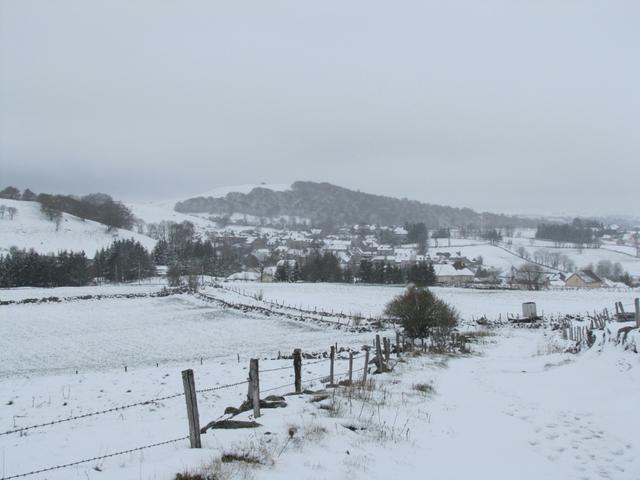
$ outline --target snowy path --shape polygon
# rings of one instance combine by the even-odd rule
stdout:
[[[331,436],[297,452],[282,456],[272,469],[259,469],[255,475],[260,479],[288,478],[294,471],[299,478],[317,479],[332,478],[366,479],[425,478],[465,480],[489,479],[496,480],[529,479],[533,480],[600,479],[638,480],[640,476],[640,463],[637,459],[639,426],[635,410],[640,402],[640,364],[637,357],[615,350],[601,354],[589,353],[577,357],[562,354],[538,355],[538,349],[545,343],[542,332],[516,331],[503,329],[483,355],[445,360],[428,357],[415,358],[385,379],[386,399],[380,406],[372,409],[373,416],[352,414],[325,425]],[[433,383],[435,396],[421,395],[412,387],[419,383]],[[341,426],[360,421],[369,432],[356,433],[346,432]],[[404,439],[404,433],[390,428],[404,425],[407,420],[408,440]]]
[[[636,357],[634,368],[628,362],[620,369],[619,351],[614,356],[589,354],[576,358],[560,355],[536,355],[540,344],[540,333],[516,331],[507,338],[501,337],[495,346],[488,348],[484,356],[451,361],[449,369],[436,382],[437,395],[432,416],[432,430],[417,441],[418,445],[424,442],[426,463],[439,466],[436,478],[460,478],[631,479],[640,479],[640,463],[637,458],[639,422],[632,408],[640,399],[639,365]]]

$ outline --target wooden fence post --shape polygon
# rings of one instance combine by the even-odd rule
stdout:
[[[248,399],[251,403],[253,408],[253,412],[254,418],[260,418],[260,399],[259,376],[259,359],[250,359],[249,382],[249,390]]]
[[[295,349],[293,353],[293,361],[295,380],[294,384],[296,393],[302,393],[301,372],[302,363],[301,354],[301,349]]]
[[[395,332],[396,338],[396,355],[398,359],[400,356],[400,335],[399,331],[397,331]]]
[[[353,370],[353,352],[350,352],[349,355],[349,382],[350,386],[352,384]]]
[[[390,358],[390,341],[388,338],[384,337],[384,345],[385,353],[384,351],[385,358],[385,362],[388,369]]]
[[[191,448],[201,448],[201,443],[198,408],[193,370],[189,369],[182,372],[183,385],[186,401],[190,438],[190,444]]]
[[[365,347],[365,361],[363,375],[363,381],[362,379],[363,384],[366,384],[368,371],[369,359],[369,346]]]
[[[640,329],[640,298],[635,298],[634,303],[635,309],[635,313],[636,327]]]
[[[330,370],[329,383],[330,385],[334,385],[334,371],[335,351],[335,347],[333,344],[330,348]]]
[[[376,349],[376,356],[378,367],[379,373],[383,373],[383,365],[384,365],[380,340],[380,335],[378,334],[375,339]]]

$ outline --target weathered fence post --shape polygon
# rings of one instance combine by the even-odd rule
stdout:
[[[390,341],[388,338],[384,337],[384,347],[385,351],[384,352],[385,358],[385,362],[388,369],[390,358]]]
[[[349,377],[348,377],[350,386],[352,384],[353,370],[353,352],[350,352],[349,355]]]
[[[253,412],[254,418],[260,417],[260,399],[259,376],[259,359],[250,359],[249,382],[249,388],[248,399],[251,403],[253,408]]]
[[[334,371],[335,351],[335,347],[333,344],[330,348],[330,370],[329,383],[330,385],[334,385]]]
[[[383,373],[383,361],[382,350],[380,340],[380,335],[378,334],[375,339],[376,351],[376,356],[378,367],[379,373]]]
[[[396,354],[399,359],[400,356],[400,335],[399,331],[397,331],[395,332],[396,338]]]
[[[186,402],[190,437],[190,444],[191,448],[201,448],[201,443],[198,408],[193,370],[189,369],[182,372],[183,384]]]
[[[301,372],[302,361],[301,356],[301,349],[295,349],[293,353],[293,361],[295,380],[294,384],[296,393],[302,393]]]
[[[635,315],[636,327],[640,328],[640,298],[635,298],[634,302],[635,310]]]
[[[368,371],[369,359],[369,346],[365,347],[365,359],[363,375],[363,381],[362,379],[363,384],[366,384]]]

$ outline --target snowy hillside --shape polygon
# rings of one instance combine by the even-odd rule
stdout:
[[[24,249],[33,249],[40,253],[55,253],[62,250],[81,251],[92,257],[96,251],[111,244],[115,240],[132,238],[140,243],[148,249],[152,249],[155,244],[155,240],[143,235],[131,231],[118,229],[108,232],[105,225],[89,220],[84,220],[69,214],[64,213],[58,231],[55,223],[47,219],[40,209],[40,204],[36,202],[18,201],[3,199],[0,204],[15,208],[17,212],[12,220],[6,214],[0,220],[0,253],[6,252],[13,246]]]

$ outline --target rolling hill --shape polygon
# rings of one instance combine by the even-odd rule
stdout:
[[[96,251],[111,244],[115,240],[132,238],[141,243],[146,249],[152,249],[155,245],[156,241],[150,237],[126,230],[118,229],[107,231],[107,227],[100,223],[88,220],[84,220],[64,212],[59,229],[56,229],[56,224],[48,219],[41,211],[39,203],[35,202],[0,199],[0,204],[9,207],[13,207],[18,211],[12,220],[6,214],[0,220],[0,254],[4,253],[14,246],[23,249],[33,249],[41,254],[54,253],[63,250],[78,252],[83,251],[92,258]]]
[[[212,214],[225,215],[240,214],[271,218],[280,216],[304,218],[317,225],[367,224],[400,225],[406,222],[424,222],[431,228],[467,225],[500,227],[505,226],[534,226],[537,220],[489,213],[480,213],[468,208],[458,208],[429,204],[411,200],[364,193],[326,183],[306,182],[299,181],[294,183],[287,189],[279,188],[273,189],[268,186],[258,186],[248,191],[226,191],[224,195],[203,195],[177,202],[175,208],[176,212],[191,214]]]

